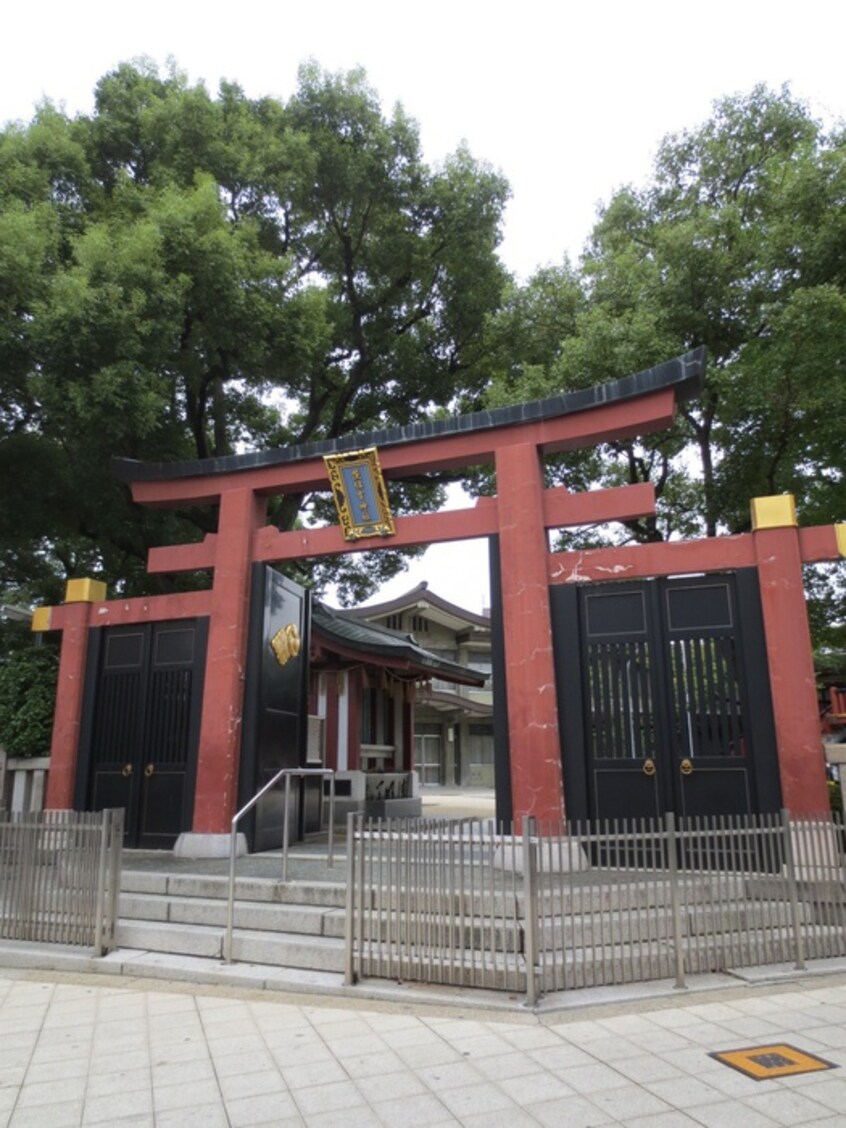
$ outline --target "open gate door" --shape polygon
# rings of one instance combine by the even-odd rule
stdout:
[[[570,819],[655,818],[670,810],[681,816],[739,814],[778,810],[780,791],[757,579],[754,569],[732,573],[551,589],[566,801]]]
[[[267,565],[255,564],[252,571],[252,594],[239,785],[239,808],[245,804],[281,769],[304,767],[306,754],[309,674],[310,618],[310,592]],[[284,821],[284,789],[281,783],[259,802],[252,817],[246,815],[243,827],[253,851],[266,850],[282,846]],[[290,785],[289,839],[294,840],[302,835],[304,787],[294,778]]]

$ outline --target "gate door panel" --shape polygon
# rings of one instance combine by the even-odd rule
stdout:
[[[664,588],[664,615],[669,658],[669,691],[672,720],[672,750],[670,766],[678,799],[673,808],[683,815],[728,814],[750,814],[754,809],[743,719],[750,712],[742,679],[737,632],[737,609],[730,577],[714,577],[712,581],[669,581]]]
[[[181,829],[190,829],[193,800],[193,782],[188,786],[189,757],[192,750],[196,751],[199,695],[191,693],[195,672],[197,632],[193,624],[155,624],[151,640],[150,671],[146,698],[145,747],[140,785],[139,834],[144,843],[169,845]]]
[[[650,617],[647,604],[652,593],[644,586],[634,588],[618,585],[616,590],[589,590],[582,599],[584,686],[589,763],[588,784],[597,810],[626,810],[629,817],[656,817],[662,808],[657,767],[660,718],[656,716],[653,683],[655,645],[649,634]]]
[[[77,806],[95,811],[107,808],[125,808],[125,835],[128,845],[134,845],[133,813],[137,811],[137,795],[141,746],[139,718],[140,704],[144,692],[146,643],[144,627],[98,631],[96,641],[101,643],[101,661],[93,679],[94,718],[89,758],[80,753],[80,772],[91,766],[89,793]]]
[[[93,630],[80,754],[77,805],[86,809],[125,808],[125,841],[130,847],[165,848],[172,846],[181,831],[191,829],[206,633],[206,621],[186,620]]]
[[[569,818],[635,818],[656,816],[670,810],[682,816],[736,814],[777,810],[781,799],[757,580],[753,569],[736,573],[551,589],[566,804]]]

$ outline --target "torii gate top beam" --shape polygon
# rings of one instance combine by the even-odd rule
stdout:
[[[700,347],[672,360],[613,382],[515,406],[265,451],[170,463],[149,463],[123,459],[114,461],[118,477],[130,484],[136,502],[165,506],[213,503],[229,488],[249,488],[260,494],[296,492],[327,487],[323,456],[376,445],[386,479],[493,462],[495,451],[505,445],[532,441],[543,454],[579,448],[612,438],[631,437],[670,425],[677,401],[694,397],[699,390],[705,363],[705,347]]]

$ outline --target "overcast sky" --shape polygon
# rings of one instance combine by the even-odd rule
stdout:
[[[426,158],[436,163],[466,140],[473,154],[503,172],[513,189],[501,253],[507,266],[524,279],[539,266],[578,256],[591,227],[597,205],[622,184],[646,182],[658,143],[667,133],[694,126],[707,118],[714,98],[750,90],[758,81],[777,87],[786,82],[826,123],[846,119],[844,60],[846,5],[836,0],[796,3],[711,0],[707,5],[651,0],[581,4],[528,1],[509,4],[434,0],[414,5],[395,0],[227,3],[149,0],[141,4],[44,0],[36,5],[8,4],[0,20],[0,121],[29,120],[38,101],[48,98],[72,114],[91,111],[95,82],[121,61],[145,55],[162,64],[171,56],[192,81],[203,80],[213,93],[221,77],[240,83],[248,95],[288,97],[295,88],[298,64],[311,57],[332,71],[363,65],[386,110],[398,100],[419,123]],[[443,567],[431,559],[445,554],[434,550],[391,588],[392,595],[426,578],[434,590],[477,611],[487,603],[486,585],[459,583],[458,578],[484,570],[483,555],[449,555]]]

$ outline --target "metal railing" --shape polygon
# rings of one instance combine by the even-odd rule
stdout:
[[[345,978],[349,984],[361,975],[519,990],[522,984],[521,925],[518,900],[519,876],[516,867],[494,863],[513,847],[510,836],[498,834],[488,822],[472,820],[363,820],[362,815],[348,815],[347,850],[347,954]]]
[[[96,812],[51,811],[0,816],[0,939],[88,946],[99,956],[114,946],[122,850],[124,813],[121,809]]]
[[[544,833],[526,819],[521,836],[497,833],[489,822],[435,820],[369,821],[349,816],[347,871],[346,981],[370,976],[524,991],[530,1005],[543,992],[668,978],[684,988],[688,975],[789,962],[802,969],[807,959],[846,955],[845,828],[829,817],[790,819],[785,812],[777,815],[624,821],[568,826],[565,833]]]
[[[330,769],[285,768],[276,773],[231,820],[226,924],[223,941],[223,962],[232,962],[232,952],[234,921],[234,901],[237,848],[237,828],[241,819],[255,807],[258,802],[284,778],[284,802],[282,860],[281,880],[286,883],[288,870],[290,793],[290,777],[329,777],[328,866],[333,867],[334,861],[335,771]]]

